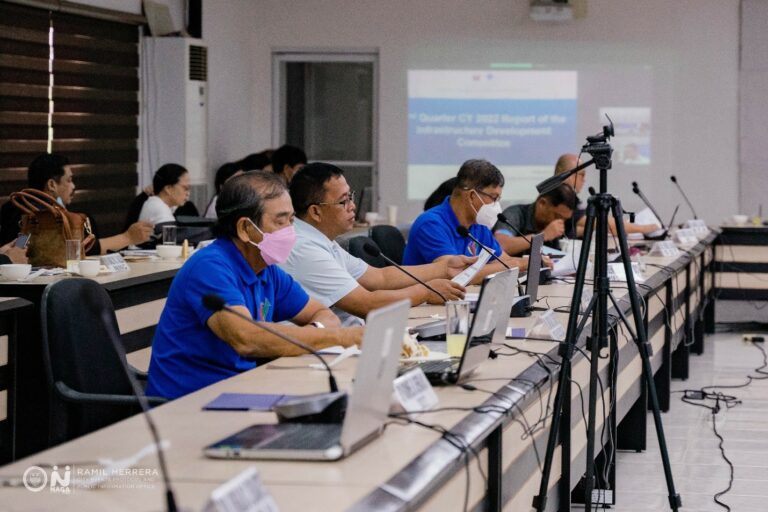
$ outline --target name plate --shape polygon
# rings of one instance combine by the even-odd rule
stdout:
[[[265,488],[255,466],[251,466],[227,482],[212,491],[210,498],[204,509],[204,512],[278,512],[279,510],[274,500]]]
[[[649,254],[649,255],[653,256],[672,257],[677,257],[680,252],[678,248],[674,242],[668,240],[666,241],[659,241],[654,243]]]
[[[126,262],[121,254],[116,253],[105,255],[100,257],[100,261],[102,265],[106,266],[109,272],[123,272],[130,271],[130,267]]]
[[[405,412],[413,412],[429,410],[437,406],[439,400],[431,385],[420,367],[416,368],[403,374],[394,380],[394,393],[397,400]]]
[[[701,219],[692,219],[685,222],[685,228],[690,229],[701,239],[706,237],[709,233],[709,229],[705,221]]]
[[[623,263],[610,263],[608,267],[608,277],[610,281],[626,282],[627,278],[624,269]],[[634,280],[637,283],[642,283],[645,281],[645,277],[642,272],[641,267],[639,262],[631,262],[631,266],[633,274]]]
[[[545,338],[560,341],[565,341],[566,331],[557,319],[553,310],[549,309],[538,316],[531,331],[531,337],[538,338]]]
[[[678,229],[673,236],[673,240],[678,244],[684,246],[689,246],[698,244],[699,239],[694,230],[690,229]]]

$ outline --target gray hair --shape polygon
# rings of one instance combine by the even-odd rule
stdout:
[[[222,188],[217,200],[216,209],[218,220],[214,228],[215,235],[220,238],[228,238],[235,237],[237,232],[237,221],[244,216],[251,219],[257,226],[261,225],[265,202],[279,197],[288,191],[282,179],[275,173],[263,171],[251,171],[227,181]]]

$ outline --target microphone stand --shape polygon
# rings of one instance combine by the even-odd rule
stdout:
[[[109,316],[107,311],[102,311],[102,320],[109,333],[109,337],[114,349],[118,354],[118,358],[121,362],[122,368],[131,386],[132,392],[137,399],[141,408],[143,417],[145,418],[157,451],[158,460],[165,490],[165,494],[166,508],[167,512],[176,512],[178,508],[175,501],[174,493],[171,486],[165,458],[156,426],[150,414],[147,398],[125,359],[122,346],[118,346],[120,335],[114,328],[113,321]]]
[[[253,319],[228,306],[221,297],[212,293],[204,296],[203,301],[204,305],[209,309],[213,311],[224,311],[238,317],[267,332],[293,345],[300,347],[317,358],[325,368],[329,377],[329,386],[332,393],[338,392],[338,387],[331,369],[326,362],[315,349],[304,343],[290,336],[288,336],[270,327],[264,322],[257,322]]]
[[[694,215],[694,220],[698,219],[697,214],[692,204],[678,182],[676,176],[672,175],[670,179],[675,185],[681,194]]]
[[[445,296],[422,280],[418,278],[387,256],[376,246],[369,242],[366,242],[363,247],[364,251],[369,255],[375,258],[380,257],[386,261],[386,262],[395,267],[410,277],[419,284],[420,284],[441,298],[444,302],[448,302]]]

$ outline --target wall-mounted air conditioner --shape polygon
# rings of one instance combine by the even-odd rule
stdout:
[[[207,56],[208,48],[202,40],[178,37],[147,37],[142,52],[142,95],[143,103],[141,125],[142,176],[149,179],[160,166],[166,163],[177,163],[188,169],[193,186],[192,199],[199,208],[204,207],[207,196],[208,170],[207,144],[208,106]]]

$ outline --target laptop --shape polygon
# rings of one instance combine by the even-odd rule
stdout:
[[[341,424],[285,423],[253,425],[235,434],[210,445],[204,449],[204,454],[210,458],[231,459],[272,459],[314,461],[324,461],[337,460],[350,454],[380,435],[389,411],[394,379],[397,373],[402,340],[410,307],[410,301],[404,300],[370,312],[367,318],[361,353],[354,379],[354,392],[349,395],[346,414]]]
[[[532,236],[526,283],[526,293],[530,298],[530,304],[532,305],[538,300],[538,290],[540,278],[542,255],[542,248],[544,240],[544,235],[540,233]]]
[[[435,385],[449,385],[458,383],[464,380],[483,362],[488,359],[492,342],[497,342],[504,337],[516,285],[517,269],[511,269],[488,276],[483,281],[475,313],[469,331],[462,356],[434,361],[424,361],[405,367],[400,371],[408,371],[417,366],[421,368],[430,382]],[[495,333],[500,329],[500,335]]]

